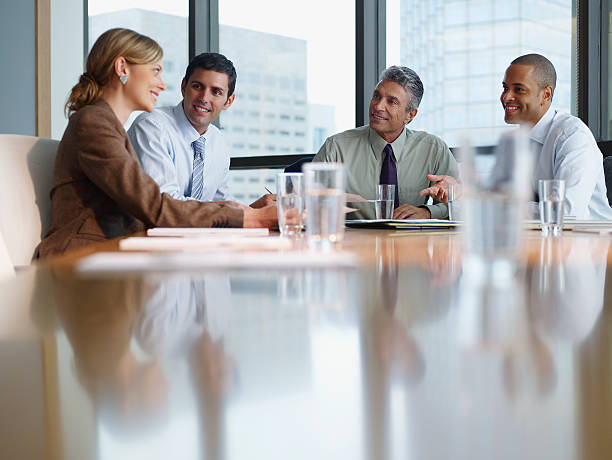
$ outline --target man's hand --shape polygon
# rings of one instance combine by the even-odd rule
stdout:
[[[276,204],[276,194],[265,194],[257,200],[250,205],[251,208],[255,208],[257,209]]]
[[[243,222],[243,228],[267,228],[271,229],[277,227],[278,223],[277,208],[275,205],[271,205],[257,209],[249,208],[244,209]]]
[[[421,190],[418,194],[420,196],[430,195],[436,200],[443,203],[448,203],[448,186],[451,184],[458,184],[457,180],[451,176],[441,175],[430,175],[432,174],[426,176],[430,182],[435,182],[435,184],[425,189]]]
[[[406,204],[402,204],[394,210],[393,219],[431,219],[431,214],[428,208],[424,207],[418,207]]]

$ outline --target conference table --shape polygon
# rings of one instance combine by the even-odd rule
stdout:
[[[430,232],[347,229],[341,251],[350,263],[274,265],[177,269],[161,265],[142,270],[82,271],[78,263],[91,253],[118,252],[117,239],[35,265],[0,283],[0,459],[250,459],[611,459],[612,455],[612,280],[608,271],[611,236],[568,231],[558,238],[543,238],[538,231],[525,231],[515,275],[501,280],[471,273],[466,269],[461,233],[445,230]],[[216,253],[202,253],[201,258],[214,258]],[[247,250],[234,255],[246,258]]]

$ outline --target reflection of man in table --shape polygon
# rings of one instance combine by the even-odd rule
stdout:
[[[405,125],[415,118],[424,90],[421,80],[414,71],[406,67],[391,66],[384,71],[373,93],[369,108],[369,125],[339,133],[328,138],[312,161],[343,162],[347,171],[347,193],[360,195],[367,199],[376,199],[377,184],[396,184],[396,190],[394,218],[445,218],[448,214],[447,204],[441,203],[426,205],[428,196],[418,196],[418,192],[431,184],[426,174],[456,175],[456,163],[448,147],[440,138],[424,132],[406,129]],[[359,217],[374,218],[374,206],[362,206]]]
[[[140,114],[128,131],[129,138],[145,171],[158,183],[161,191],[179,200],[219,201],[229,199],[228,181],[230,154],[222,133],[213,123],[223,111],[229,109],[235,98],[234,92],[237,76],[233,63],[224,56],[217,53],[202,53],[191,60],[180,87],[184,99],[175,106],[157,108],[153,112]],[[251,207],[262,207],[273,202],[274,196],[269,194],[254,202]]]
[[[556,83],[556,72],[551,62],[546,58],[538,54],[529,54],[516,58],[507,69],[503,81],[503,89],[500,100],[504,110],[504,119],[506,123],[523,125],[530,128],[531,147],[534,153],[534,171],[532,183],[533,193],[537,193],[538,179],[563,179],[566,184],[566,196],[564,204],[564,213],[582,219],[612,219],[612,209],[608,203],[602,162],[603,157],[590,130],[580,119],[554,109],[551,105]],[[421,192],[445,202],[448,184],[454,182],[452,178],[439,177],[434,179],[435,185]],[[510,159],[503,155],[497,159],[493,176],[508,169]]]

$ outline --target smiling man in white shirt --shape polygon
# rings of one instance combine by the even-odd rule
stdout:
[[[128,131],[128,136],[144,169],[159,185],[161,192],[180,200],[216,201],[229,199],[228,181],[230,154],[222,133],[213,123],[223,110],[227,110],[233,103],[237,75],[233,63],[224,56],[217,53],[203,53],[191,59],[180,87],[184,99],[175,106],[157,108],[151,113],[144,113],[138,116]],[[274,195],[265,195],[254,203],[251,207],[261,207],[274,202]]]
[[[580,219],[612,219],[612,210],[607,200],[605,180],[603,169],[603,156],[589,128],[578,118],[554,109],[551,105],[556,83],[556,74],[553,64],[546,58],[538,54],[529,54],[516,58],[506,70],[503,82],[503,90],[500,98],[504,111],[505,123],[525,125],[531,128],[530,137],[535,156],[534,161],[533,190],[536,194],[538,179],[563,179],[566,184],[566,196],[564,204],[564,213]]]
[[[580,219],[599,220],[612,220],[612,209],[608,203],[603,168],[603,156],[589,128],[578,118],[559,111],[551,107],[552,100],[556,84],[556,72],[551,62],[546,58],[538,54],[528,54],[516,58],[506,70],[502,84],[503,88],[500,100],[504,110],[505,123],[529,126],[531,145],[534,155],[534,171],[532,181],[533,195],[537,194],[538,180],[557,179],[566,180],[566,197],[564,203],[564,213]],[[446,176],[428,177],[437,184],[421,191],[420,195],[428,194],[443,202],[447,201],[446,191],[449,183],[455,183],[454,179]],[[498,158],[494,171],[503,171],[507,166],[508,158]]]

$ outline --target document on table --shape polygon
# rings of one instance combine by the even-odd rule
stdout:
[[[262,249],[291,249],[293,245],[292,241],[286,238],[274,237],[245,238],[233,236],[215,235],[211,235],[204,237],[197,236],[189,237],[166,237],[162,236],[150,237],[131,237],[120,240],[119,245],[120,250],[133,251],[187,251],[211,249],[251,249],[255,250]]]
[[[563,230],[574,231],[588,230],[600,232],[607,229],[612,230],[612,221],[608,220],[579,220],[574,218],[564,219]],[[541,230],[541,224],[539,220],[526,220],[524,223],[524,228],[534,230]]]
[[[352,228],[363,228],[386,229],[404,229],[409,230],[445,228],[453,228],[462,226],[462,222],[456,221],[451,221],[444,219],[376,219],[372,220],[346,220],[346,226]]]
[[[165,236],[184,237],[199,236],[216,235],[227,236],[232,235],[244,237],[253,237],[268,236],[270,231],[266,228],[200,228],[196,227],[192,228],[172,228],[158,227],[147,230],[147,236]]]
[[[263,268],[283,270],[310,268],[348,268],[355,267],[358,262],[357,256],[353,253],[345,251],[334,251],[327,253],[322,257],[320,252],[310,251],[289,250],[280,252],[247,251],[243,252],[214,252],[214,256],[205,252],[120,252],[98,253],[82,258],[76,265],[78,271],[88,273],[150,271],[185,271],[197,269],[212,268],[246,269]]]

